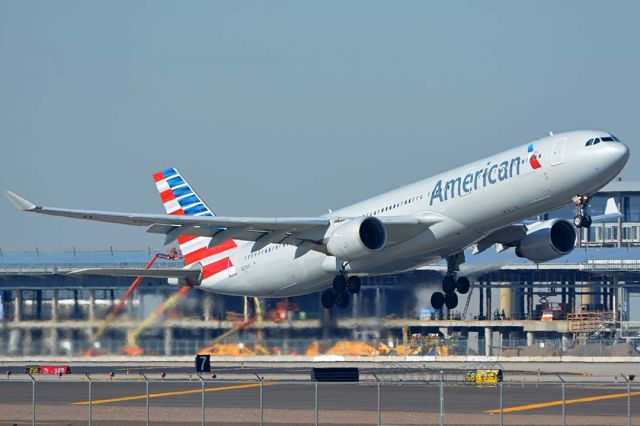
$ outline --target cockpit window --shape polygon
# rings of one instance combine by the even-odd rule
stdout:
[[[609,135],[609,136],[594,138],[589,139],[585,144],[585,146],[590,146],[595,145],[601,142],[620,142],[618,138],[613,135]]]

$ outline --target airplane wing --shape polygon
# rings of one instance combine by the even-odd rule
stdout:
[[[591,215],[592,223],[598,223],[610,221],[623,217],[623,214],[619,210],[614,198],[610,197],[607,201],[605,209],[604,214],[600,215],[592,216]]]
[[[57,216],[137,226],[148,226],[147,232],[165,235],[165,245],[174,241],[181,235],[193,235],[211,238],[209,248],[230,239],[249,241],[256,241],[255,250],[273,243],[301,246],[304,242],[312,250],[323,251],[323,239],[331,223],[354,218],[301,217],[275,218],[253,217],[193,216],[146,214],[66,209],[39,206],[7,190],[5,195],[18,209],[29,212]],[[387,229],[389,244],[394,244],[414,237],[430,226],[443,220],[443,216],[426,212],[415,216],[378,217]]]
[[[522,221],[499,229],[493,232],[477,243],[474,247],[473,254],[477,254],[482,252],[491,246],[495,244],[498,252],[503,251],[510,247],[517,245],[518,241],[526,235],[527,231],[527,226],[537,222],[535,221]],[[604,214],[591,216],[592,223],[599,223],[606,222],[623,217],[617,206],[614,198],[609,198],[607,201]]]
[[[476,244],[473,248],[473,254],[478,254],[484,251],[490,247],[496,245],[498,253],[507,249],[507,248],[515,246],[527,233],[527,225],[523,223],[516,223],[511,225],[504,227],[494,231]]]
[[[384,224],[387,231],[387,245],[394,245],[408,240],[418,235],[428,228],[447,219],[447,217],[436,213],[428,212],[423,212],[415,215],[399,216],[384,216],[376,217]]]

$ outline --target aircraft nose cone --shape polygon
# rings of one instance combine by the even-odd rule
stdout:
[[[627,145],[626,145],[622,143],[617,143],[612,146],[613,150],[613,155],[617,158],[617,162],[624,164],[626,163],[630,155],[630,151]]]
[[[622,143],[618,142],[616,143],[609,143],[607,149],[609,161],[612,167],[619,171],[625,166],[630,156],[630,152],[629,147]]]

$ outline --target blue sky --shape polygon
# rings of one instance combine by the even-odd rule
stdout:
[[[622,177],[637,180],[638,111],[640,63],[639,2],[542,1],[538,2],[377,2],[369,1],[331,2],[178,2],[0,1],[0,189],[10,189],[45,205],[163,213],[150,174],[165,167],[178,167],[216,213],[226,215],[316,215],[545,135],[551,130],[599,129],[613,132],[632,148],[632,157]],[[84,248],[160,246],[162,238],[144,233],[144,229],[19,214],[7,201],[0,201],[0,246],[5,250],[29,248]]]

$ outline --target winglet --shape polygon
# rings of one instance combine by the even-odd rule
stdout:
[[[616,203],[614,198],[609,198],[607,201],[604,214],[591,217],[593,223],[598,223],[610,221],[623,217],[623,214],[619,210]]]
[[[10,191],[6,191],[5,195],[19,210],[25,211],[34,210],[37,206],[25,199]]]

